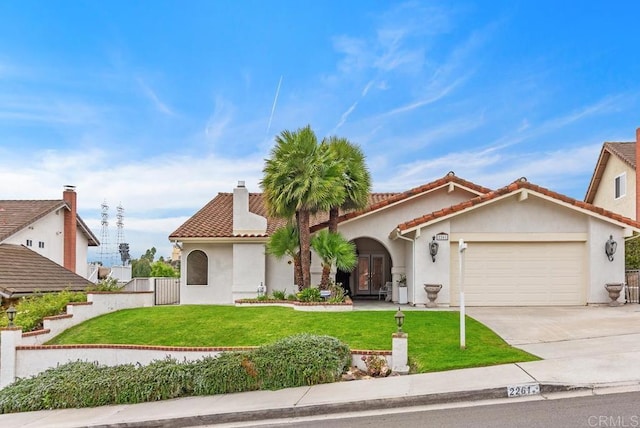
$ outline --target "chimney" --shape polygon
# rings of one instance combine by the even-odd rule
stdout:
[[[75,273],[76,269],[77,215],[77,196],[75,190],[75,186],[65,185],[63,193],[63,200],[69,205],[69,210],[65,210],[64,215],[64,227],[63,260],[63,266],[67,269]]]
[[[636,216],[636,221],[640,221],[640,128],[637,128],[636,131],[635,156],[635,166],[636,164],[635,173],[635,183],[636,187],[635,194]]]
[[[238,185],[233,191],[233,235],[260,235],[266,233],[267,223],[266,218],[253,213],[249,211],[249,193],[244,181],[238,181]]]

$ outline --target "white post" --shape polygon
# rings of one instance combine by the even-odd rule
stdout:
[[[465,341],[466,333],[465,328],[466,324],[465,319],[465,312],[464,289],[464,251],[466,250],[467,246],[463,239],[459,239],[459,279],[460,301],[460,345],[461,349],[466,349],[466,339]]]
[[[392,334],[392,371],[399,374],[408,374],[409,370],[408,361],[408,333],[397,332]]]
[[[21,327],[8,327],[0,330],[0,389],[14,382],[16,378],[16,370],[17,356],[16,347],[20,345],[22,341],[22,331]]]

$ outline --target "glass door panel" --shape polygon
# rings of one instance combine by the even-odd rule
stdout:
[[[368,255],[359,255],[358,258],[358,281],[357,294],[369,294],[369,285],[370,283],[369,278],[370,274],[369,269],[370,263],[370,259]]]

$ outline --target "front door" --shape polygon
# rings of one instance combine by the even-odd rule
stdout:
[[[358,280],[356,290],[356,295],[365,296],[378,295],[380,289],[384,283],[384,255],[375,254],[358,255],[357,276]]]

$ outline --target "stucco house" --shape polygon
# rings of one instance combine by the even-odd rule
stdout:
[[[382,286],[389,281],[393,283],[392,301],[399,301],[398,280],[404,275],[407,279],[408,304],[421,305],[429,302],[423,284],[442,284],[436,303],[441,306],[458,306],[459,239],[466,241],[464,281],[466,304],[472,306],[584,305],[609,302],[604,283],[624,283],[624,245],[619,245],[612,261],[605,254],[605,244],[610,238],[621,244],[625,237],[640,231],[640,224],[631,219],[585,202],[576,200],[520,179],[499,190],[491,190],[458,177],[451,172],[438,180],[400,193],[372,193],[369,206],[365,210],[342,213],[339,219],[339,231],[357,246],[358,263],[353,272],[335,272],[338,281],[347,284],[354,299],[377,297]],[[267,238],[285,221],[267,217],[261,194],[248,192],[242,181],[231,193],[220,193],[168,237],[182,247],[181,304],[231,304],[237,299],[256,296],[258,288],[262,283],[268,291],[277,290],[295,291],[292,265],[289,260],[278,260],[264,253]],[[327,227],[327,215],[322,213],[312,219],[311,232]],[[321,268],[318,257],[312,255],[312,283],[319,283]],[[437,243],[438,251],[433,258],[430,252],[431,243]]]
[[[605,142],[602,147],[584,201],[634,219],[640,219],[640,195],[636,192],[640,187],[638,183],[640,176],[636,176],[636,167],[640,153],[637,147],[640,143],[640,127],[636,131],[636,141],[628,142]]]
[[[5,261],[0,266],[0,293],[6,297],[31,293],[35,289],[43,291],[57,291],[65,288],[80,289],[90,284],[86,279],[88,275],[87,253],[89,246],[99,246],[98,240],[77,213],[77,195],[73,186],[65,186],[62,199],[56,200],[0,200],[0,257]]]

